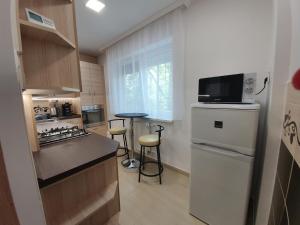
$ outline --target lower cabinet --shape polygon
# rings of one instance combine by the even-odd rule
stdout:
[[[47,223],[47,225],[102,225],[106,224],[116,216],[120,210],[119,187],[118,178],[117,159],[114,157],[107,160],[58,182],[41,189],[41,195]]]

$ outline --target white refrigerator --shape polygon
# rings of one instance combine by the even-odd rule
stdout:
[[[190,206],[190,213],[201,220],[210,225],[245,225],[250,193],[252,173],[254,160],[260,105],[256,104],[207,104],[197,103],[192,105],[191,123],[192,127],[191,162]]]

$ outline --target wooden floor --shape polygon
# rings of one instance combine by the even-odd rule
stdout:
[[[206,225],[189,214],[188,209],[189,187],[189,181],[188,177],[172,170],[165,168],[162,179],[163,184],[159,186],[158,178],[154,178],[142,177],[141,183],[138,183],[138,175],[139,174],[125,171],[119,163],[120,196],[121,206],[120,219],[120,225]]]

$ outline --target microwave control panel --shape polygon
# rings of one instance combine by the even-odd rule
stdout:
[[[247,73],[249,74],[244,74],[243,94],[243,102],[248,103],[252,103],[254,102],[254,98],[256,87],[256,73]]]

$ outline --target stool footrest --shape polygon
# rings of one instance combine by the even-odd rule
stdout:
[[[148,177],[153,177],[161,175],[163,171],[163,166],[160,166],[159,172],[155,174],[148,174],[144,173],[141,169],[140,174],[141,174]],[[142,167],[146,164],[158,164],[158,162],[156,161],[146,161],[142,163],[141,166]]]
[[[120,154],[117,154],[117,157],[122,157],[126,155],[127,155],[129,159],[129,152],[127,147],[119,147],[118,150],[125,150],[124,153]]]

